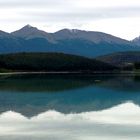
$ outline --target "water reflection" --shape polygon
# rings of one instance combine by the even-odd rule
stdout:
[[[31,118],[30,119],[18,113],[14,112],[7,112],[0,115],[0,139],[5,140],[9,140],[9,136],[11,140],[26,140],[24,139],[33,140],[47,140],[45,139],[52,140],[94,140],[92,139],[101,140],[125,140],[123,139],[132,140],[139,140],[140,136],[140,107],[132,103],[125,103],[106,110],[94,112],[95,111],[89,112],[80,113],[72,114],[63,114],[59,112],[53,111],[48,111],[40,114]]]
[[[130,76],[126,75],[126,76],[119,75],[115,76],[103,75],[99,76],[91,75],[61,75],[19,75],[15,76],[0,76],[0,113],[5,112],[10,110],[21,113],[23,115],[30,117],[35,116],[39,114],[48,110],[55,110],[59,112],[68,114],[72,112],[76,113],[80,113],[90,111],[95,111],[104,110],[120,104],[129,101],[131,101],[136,104],[140,105],[140,80],[139,76]]]
[[[136,91],[140,91],[139,87],[140,83],[140,76],[128,75],[55,75],[37,74],[28,74],[24,75],[10,75],[0,76],[0,90],[3,91],[13,91],[32,92],[52,92],[50,93],[69,90],[82,88],[93,85],[95,86],[97,85],[103,87],[105,87],[116,90],[121,90],[132,91],[132,92]]]

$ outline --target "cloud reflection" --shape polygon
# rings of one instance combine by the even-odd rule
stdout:
[[[140,107],[132,103],[125,103],[106,110],[94,112],[87,112],[76,114],[70,114],[66,115],[52,110],[50,111],[45,112],[37,116],[30,118],[30,119],[25,117],[18,113],[9,111],[4,113],[0,115],[0,139],[4,140],[8,140],[10,135],[10,140],[15,140],[19,139],[22,140],[26,139],[35,140],[43,140],[47,139],[52,140],[59,140],[59,139],[63,140],[67,139],[68,140],[90,140],[94,139],[99,140],[119,140],[124,140],[125,137],[128,140],[136,140],[140,138]]]

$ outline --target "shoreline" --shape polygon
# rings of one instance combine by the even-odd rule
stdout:
[[[113,72],[108,71],[106,72],[74,72],[66,71],[54,72],[56,71],[48,72],[43,72],[39,71],[41,72],[37,72],[31,71],[33,72],[25,71],[21,72],[17,71],[18,72],[0,72],[0,75],[21,75],[36,74],[51,74],[49,75],[55,74],[53,75],[57,74],[61,74],[59,75],[64,74],[68,75],[71,74],[76,74],[91,75],[122,75],[120,74],[126,75],[124,74],[129,75],[136,75],[136,74],[140,75],[140,70],[139,72],[131,71],[127,71]]]

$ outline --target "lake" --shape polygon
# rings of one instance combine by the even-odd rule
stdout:
[[[24,75],[6,75],[0,76],[0,140],[23,140],[94,140],[140,140],[140,76],[130,75],[87,75],[65,75],[30,74],[26,74]]]

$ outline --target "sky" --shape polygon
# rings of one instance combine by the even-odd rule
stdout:
[[[18,0],[0,0],[0,29],[7,32],[11,32],[17,30],[26,25],[29,24],[47,32],[54,32],[64,28],[74,29],[78,29],[94,31],[99,31],[111,34],[128,40],[132,40],[136,37],[140,36],[140,0],[22,0],[24,1]]]

